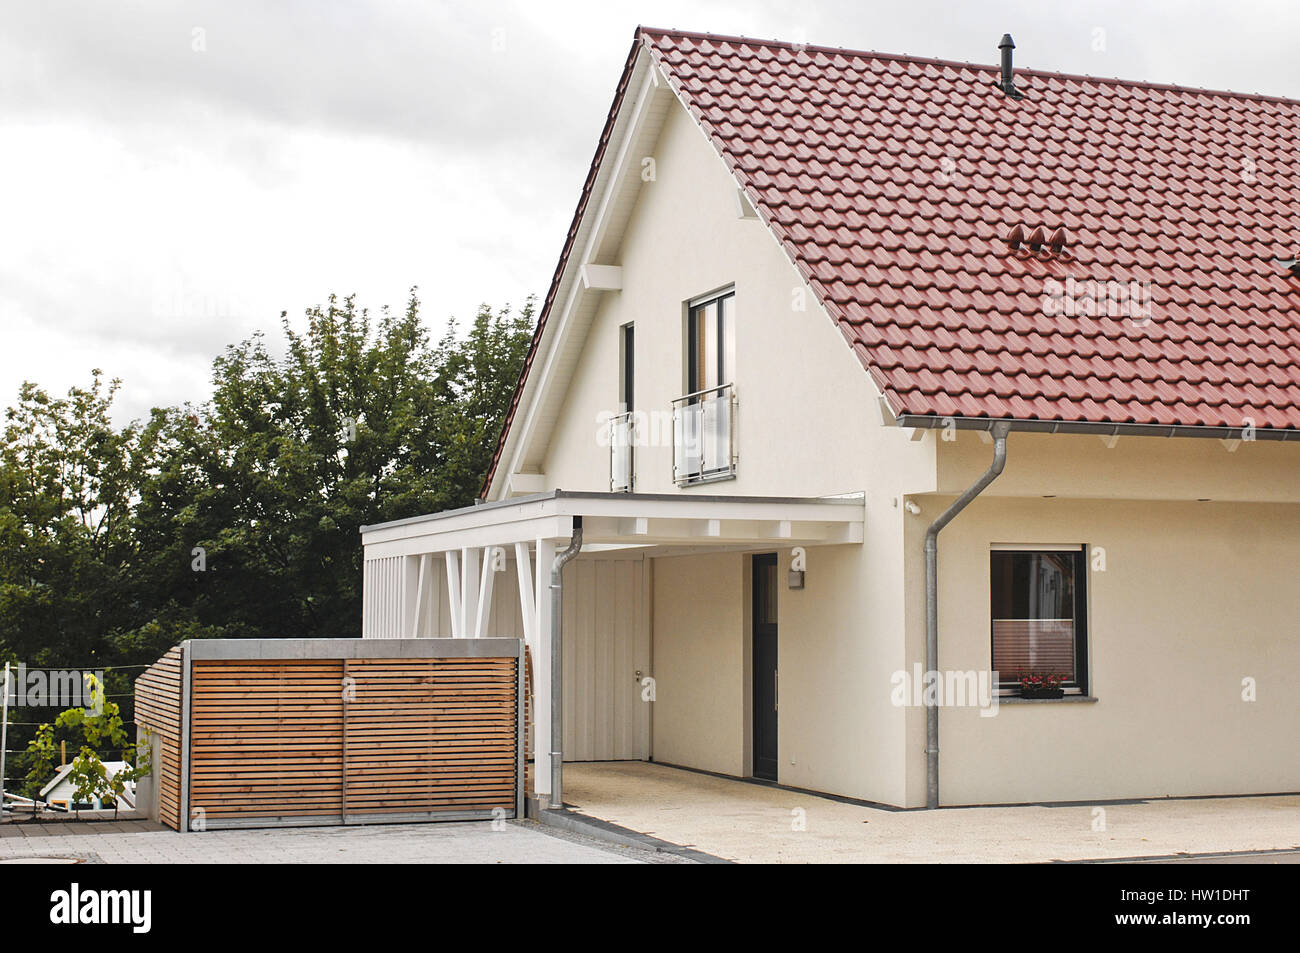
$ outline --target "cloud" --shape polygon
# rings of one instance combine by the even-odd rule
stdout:
[[[672,0],[656,3],[417,2],[413,0],[293,0],[272,4],[241,0],[160,1],[45,0],[8,4],[0,37],[0,307],[0,396],[11,400],[24,376],[57,391],[85,381],[94,365],[123,378],[121,416],[142,416],[152,404],[204,399],[211,357],[259,328],[275,334],[282,309],[295,316],[332,293],[356,293],[365,306],[403,306],[409,286],[419,285],[429,328],[437,335],[450,314],[467,320],[481,301],[499,305],[544,294],[638,19],[654,26],[805,40],[812,43],[994,63],[1001,33],[1016,35],[1018,65],[1296,96],[1292,46],[1300,13],[1284,2],[1239,6],[1227,21],[1208,3],[1050,5],[1025,2],[876,4],[782,0],[750,3]]]

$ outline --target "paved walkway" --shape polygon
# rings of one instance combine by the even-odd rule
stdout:
[[[111,824],[56,822],[0,825],[0,864],[43,859],[107,863],[229,863],[233,864],[284,863],[566,863],[598,864],[648,862],[669,863],[678,861],[673,856],[615,847],[588,838],[539,828],[534,822],[508,822],[495,831],[491,822],[415,824],[254,830],[227,830],[181,834],[148,822],[128,821]]]
[[[565,800],[579,812],[680,845],[739,862],[1025,862],[1171,856],[1182,854],[1300,849],[1300,797],[1226,798],[1103,804],[1105,830],[1094,830],[1094,806],[957,808],[934,811],[890,811],[642,762],[565,765]],[[1261,862],[1294,862],[1295,854],[1258,857]]]

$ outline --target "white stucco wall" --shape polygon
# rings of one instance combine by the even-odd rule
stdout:
[[[906,433],[880,426],[874,386],[836,327],[807,291],[804,310],[794,310],[795,293],[806,286],[770,233],[758,220],[737,217],[734,180],[694,122],[677,106],[667,119],[655,152],[657,179],[644,185],[621,246],[624,290],[604,294],[542,467],[547,488],[608,490],[609,450],[598,443],[598,414],[618,411],[620,326],[634,321],[636,332],[636,409],[663,414],[662,442],[637,449],[636,492],[811,496],[864,490],[883,454],[892,453],[891,471],[917,491],[933,486],[933,447],[909,442]],[[672,482],[671,429],[667,422],[672,400],[685,392],[685,304],[693,298],[733,284],[736,292],[736,389],[738,400],[738,476],[732,480],[678,489]]]
[[[1105,572],[1088,571],[1090,690],[1097,702],[1002,705],[996,717],[982,718],[971,708],[941,711],[941,802],[951,804],[1280,792],[1300,789],[1300,589],[1290,583],[1291,569],[1300,563],[1300,507],[1295,505],[989,498],[974,502],[940,537],[940,669],[987,670],[991,664],[989,554],[992,543],[1085,545],[1105,549]],[[920,545],[925,525],[949,500],[935,498],[909,530],[912,582],[921,577]],[[911,760],[907,804],[924,804],[924,759]],[[924,715],[914,708],[909,723],[909,750],[921,751],[924,740]],[[923,625],[909,628],[909,658],[923,658]],[[1256,679],[1257,701],[1242,701],[1242,678]]]
[[[925,801],[924,710],[890,703],[891,676],[923,658],[924,602],[921,548],[925,527],[988,465],[992,447],[969,432],[950,443],[880,424],[874,386],[834,325],[808,295],[806,311],[791,308],[802,281],[760,221],[736,217],[734,183],[690,117],[674,109],[655,149],[657,179],[643,187],[619,254],[624,290],[603,293],[572,380],[554,382],[567,393],[541,469],[545,488],[607,490],[609,459],[598,437],[598,416],[618,409],[619,327],[636,322],[636,409],[664,414],[683,389],[685,302],[712,290],[735,284],[739,473],[735,480],[682,489],[673,486],[668,426],[659,445],[638,448],[636,491],[648,493],[809,496],[865,490],[867,516],[863,546],[810,548],[807,590],[780,592],[780,782],[843,795],[915,807]],[[1084,542],[1107,547],[1110,569],[1091,585],[1094,704],[1007,706],[992,720],[963,710],[942,713],[942,797],[946,804],[1300,789],[1300,760],[1296,755],[1300,603],[1288,580],[1300,554],[1298,448],[1257,441],[1230,452],[1217,440],[1123,437],[1110,449],[1096,436],[1013,434],[1007,473],[941,536],[941,667],[979,670],[989,667],[988,549],[991,542]],[[658,760],[743,776],[749,771],[748,555],[721,553],[652,559],[654,755]],[[1239,703],[1240,679],[1259,679],[1260,701]],[[922,506],[920,517],[905,513],[908,495]],[[782,580],[790,554],[781,549]]]
[[[654,574],[654,675],[657,695],[653,708],[653,747],[656,761],[741,776],[747,763],[746,677],[747,631],[741,595],[744,589],[744,557],[738,552],[657,559]],[[734,592],[737,598],[721,597]]]

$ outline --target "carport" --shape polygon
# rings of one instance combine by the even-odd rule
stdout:
[[[545,807],[563,800],[559,767],[564,761],[648,759],[652,753],[645,680],[652,662],[649,559],[695,553],[747,552],[862,543],[865,507],[861,494],[822,498],[746,497],[555,491],[361,528],[365,553],[363,638],[372,639],[515,637],[525,639],[531,675],[533,788]],[[733,590],[714,597],[738,601],[742,594]]]

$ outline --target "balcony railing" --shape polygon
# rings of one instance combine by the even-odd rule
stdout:
[[[609,421],[610,473],[610,491],[615,492],[629,492],[633,490],[634,471],[635,421],[631,412],[613,415]]]
[[[733,385],[727,384],[685,395],[673,401],[674,479],[678,486],[731,478],[736,472],[736,448],[735,444],[736,400]]]

